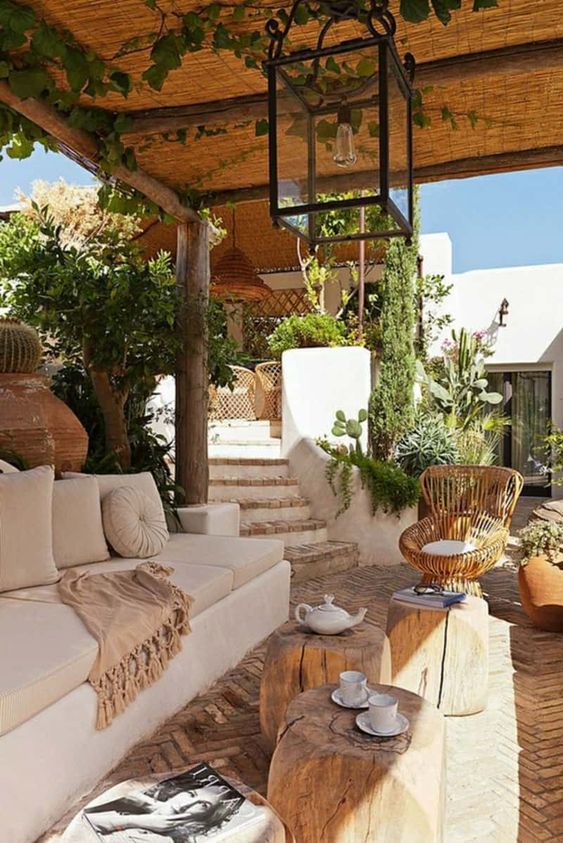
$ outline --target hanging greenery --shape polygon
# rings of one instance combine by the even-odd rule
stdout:
[[[160,91],[169,74],[181,67],[187,55],[203,50],[232,53],[248,68],[261,72],[269,41],[263,25],[272,14],[272,7],[257,5],[249,0],[242,2],[202,4],[185,13],[173,6],[162,7],[156,0],[138,0],[155,14],[155,27],[122,44],[108,60],[78,43],[68,31],[59,30],[41,17],[29,6],[14,0],[0,0],[0,82],[5,81],[15,95],[23,99],[33,97],[48,103],[73,127],[87,132],[95,138],[98,146],[100,168],[110,173],[117,164],[134,171],[137,165],[134,150],[123,142],[123,135],[131,126],[130,116],[100,107],[100,101],[110,93],[127,98],[133,89],[142,90],[143,86]],[[13,158],[28,158],[37,143],[51,150],[57,146],[44,131],[6,105],[0,104],[0,151]],[[450,21],[451,12],[462,7],[462,0],[400,0],[399,13],[405,20],[416,23],[434,15],[445,25]],[[327,19],[328,7],[323,1],[298,6],[294,22],[299,28],[315,20],[322,24]],[[139,51],[149,58],[138,79],[120,68],[120,59]],[[422,101],[427,89],[417,91],[414,107],[414,124],[423,127],[430,122]],[[469,0],[474,11],[496,7],[497,0]],[[193,139],[224,132],[224,128],[207,129],[200,125],[194,132]],[[188,205],[194,205],[200,198],[188,185],[181,198]],[[261,119],[254,124],[256,137],[265,136],[268,131],[267,120]],[[187,131],[168,134],[165,139],[187,143]],[[287,21],[288,11],[283,7],[274,12],[282,25]],[[443,105],[441,118],[450,120],[451,112]],[[360,11],[367,7],[367,0],[356,0]],[[466,115],[473,126],[478,117]]]
[[[381,347],[379,376],[369,401],[369,435],[372,452],[375,458],[383,460],[391,459],[398,441],[405,432],[413,427],[414,419],[414,393],[415,371],[414,333],[415,325],[414,290],[419,244],[419,220],[418,195],[415,195],[414,230],[412,244],[408,244],[401,238],[390,239],[387,250],[382,282],[383,288],[383,303],[381,313]]]

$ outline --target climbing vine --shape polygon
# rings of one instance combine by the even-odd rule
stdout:
[[[133,89],[139,90],[146,86],[160,92],[170,73],[181,67],[187,55],[203,50],[232,53],[248,68],[261,72],[269,41],[264,29],[265,20],[275,15],[284,25],[291,5],[265,6],[251,1],[206,3],[186,13],[160,5],[158,0],[138,0],[155,14],[155,25],[151,30],[127,41],[108,59],[80,45],[69,31],[60,31],[36,14],[34,9],[15,0],[0,0],[0,81],[8,84],[11,91],[20,98],[37,98],[50,104],[74,127],[90,133],[98,142],[100,167],[110,173],[117,163],[133,171],[137,165],[134,150],[124,142],[124,137],[132,121],[125,113],[116,113],[99,107],[99,102],[110,93],[127,98]],[[55,145],[45,132],[7,106],[0,104],[0,150],[13,158],[24,158],[30,155],[37,143],[51,150]],[[450,21],[452,11],[462,8],[463,0],[399,0],[399,13],[405,20],[416,23],[434,15],[445,25]],[[298,28],[316,20],[322,23],[327,18],[328,4],[323,0],[315,0],[309,5],[299,5],[294,23]],[[147,65],[138,79],[120,69],[118,60],[135,52],[147,55]],[[424,97],[429,89],[417,91],[415,102],[415,123],[423,128],[431,119],[424,111]],[[222,128],[207,129],[204,125],[197,127],[191,139],[196,140],[227,131]],[[469,0],[474,12],[496,6],[498,0]],[[160,136],[184,144],[188,139],[187,132],[182,130]],[[259,137],[268,133],[267,120],[257,120],[254,134]],[[361,16],[368,0],[357,0]],[[455,120],[455,116],[442,110],[442,119]],[[198,201],[186,190],[185,202]],[[478,117],[466,115],[472,125]]]

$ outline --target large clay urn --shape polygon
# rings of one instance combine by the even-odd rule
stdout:
[[[48,464],[53,465],[57,472],[82,469],[88,449],[88,435],[79,420],[70,409],[50,391],[48,377],[35,373],[41,357],[41,346],[36,331],[13,318],[0,318],[0,448],[12,451],[23,458],[31,467]]]
[[[538,628],[549,631],[558,632],[563,632],[563,570],[561,566],[563,561],[558,564],[552,564],[543,554],[529,559],[525,566],[521,566],[519,570],[519,587],[523,610]]]

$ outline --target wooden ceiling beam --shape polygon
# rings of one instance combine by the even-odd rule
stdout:
[[[563,166],[563,144],[536,149],[518,150],[487,155],[461,158],[434,164],[415,167],[415,181],[420,184],[428,183],[450,179],[459,179],[519,170],[557,166]],[[268,183],[254,187],[216,192],[208,197],[207,204],[211,206],[223,205],[231,202],[260,201],[269,197]],[[319,190],[325,191],[360,188],[369,188],[373,183],[373,174],[366,172],[341,174],[319,182]],[[400,183],[402,177],[397,173],[391,180]]]
[[[461,55],[422,63],[417,67],[415,82],[417,87],[436,86],[445,86],[469,80],[505,74],[518,75],[546,69],[553,70],[563,69],[563,38],[548,41],[511,46],[498,49]],[[191,105],[175,106],[127,112],[133,123],[127,134],[151,134],[175,131],[203,125],[207,128],[233,123],[261,119],[267,116],[267,97],[265,92],[251,95]]]
[[[100,154],[95,138],[83,130],[70,127],[62,115],[47,103],[33,98],[21,99],[12,92],[7,82],[0,80],[0,101],[28,119],[48,133],[60,146],[62,152],[90,166],[103,178],[109,177],[100,168]],[[137,190],[160,207],[167,213],[182,222],[199,222],[200,218],[194,210],[184,206],[175,191],[140,169],[132,171],[121,165],[117,165],[112,169],[111,176]]]

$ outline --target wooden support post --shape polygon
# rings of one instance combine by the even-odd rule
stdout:
[[[208,465],[208,337],[207,313],[209,298],[210,265],[209,260],[209,227],[207,222],[201,220],[190,224],[179,224],[177,228],[177,247],[176,278],[181,301],[177,324],[181,340],[181,347],[177,358],[175,411],[176,435],[176,483],[184,490],[179,502],[187,504],[207,503],[209,474]]]

